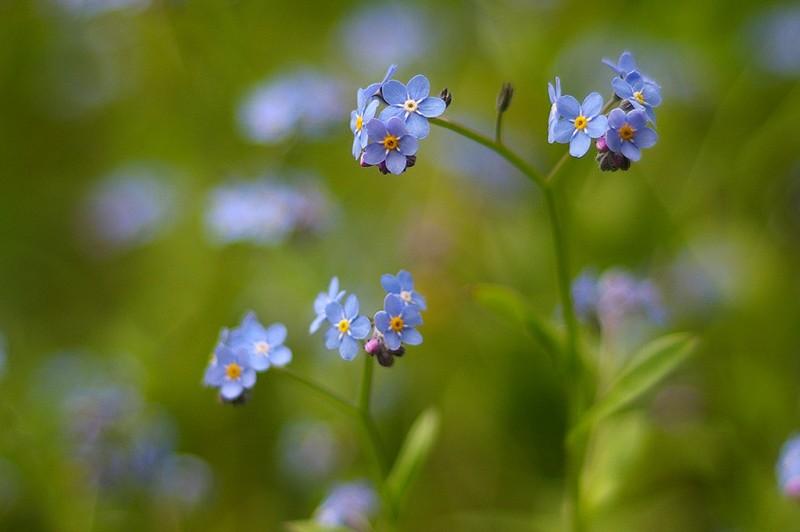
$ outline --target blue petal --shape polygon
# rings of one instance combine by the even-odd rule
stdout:
[[[641,152],[639,148],[635,144],[631,142],[622,142],[621,149],[622,154],[629,159],[634,162],[639,161],[641,157]]]
[[[422,295],[417,292],[412,292],[412,302],[418,306],[419,310],[426,310],[427,306],[426,299]]]
[[[418,345],[422,343],[423,339],[421,333],[415,329],[411,328],[402,330],[402,341],[409,345]]]
[[[286,338],[287,334],[287,330],[285,326],[281,323],[277,323],[272,325],[266,330],[265,334],[266,342],[272,347],[278,346],[284,342]]]
[[[658,136],[656,132],[649,127],[645,127],[637,132],[635,138],[636,144],[641,148],[648,148],[653,146],[657,142]]]
[[[396,276],[389,274],[383,274],[381,278],[380,282],[385,291],[389,293],[394,293],[399,294],[401,290],[400,280]]]
[[[332,301],[326,305],[325,309],[325,313],[326,317],[331,324],[337,325],[344,316],[344,312],[342,306],[337,301]]]
[[[412,135],[403,135],[399,140],[398,150],[402,155],[407,156],[414,155],[418,150],[418,142],[417,138]]]
[[[269,355],[269,359],[271,364],[279,367],[284,366],[289,363],[292,359],[292,352],[288,347],[284,346],[280,346],[276,349],[271,351]]]
[[[603,106],[603,97],[597,92],[591,92],[584,100],[581,107],[584,115],[588,118],[590,118],[598,115]]]
[[[386,121],[393,117],[397,117],[404,120],[406,112],[403,107],[399,106],[390,106],[385,108],[384,108],[380,114],[380,119]]]
[[[418,104],[417,112],[423,116],[429,118],[435,117],[440,115],[445,111],[447,106],[441,98],[435,97],[429,97]]]
[[[377,119],[373,118],[366,123],[365,127],[370,138],[374,140],[379,142],[383,140],[387,133],[387,129],[385,123],[381,119]]]
[[[324,337],[325,345],[327,349],[334,349],[339,346],[341,342],[342,336],[336,326],[331,326],[325,333]]]
[[[246,368],[243,372],[240,378],[242,385],[246,388],[251,388],[255,384],[256,380],[256,371],[252,368]]]
[[[359,303],[357,298],[355,294],[350,294],[345,302],[344,309],[344,316],[348,319],[352,319],[358,314],[359,308]]]
[[[400,337],[396,331],[392,330],[388,330],[384,335],[384,340],[388,348],[392,350],[396,350],[400,348],[401,342]]]
[[[427,98],[430,92],[430,84],[428,79],[423,74],[418,74],[410,80],[407,86],[408,96],[415,101],[419,102]]]
[[[374,322],[376,329],[382,333],[384,333],[389,330],[390,324],[391,319],[387,312],[382,310],[377,312],[374,317]]]
[[[413,277],[411,273],[405,270],[401,269],[398,273],[397,278],[400,285],[401,290],[406,291],[413,291]]]
[[[359,343],[354,339],[349,336],[344,336],[341,344],[339,347],[339,352],[341,357],[345,360],[349,361],[353,359],[357,353],[359,348]]]
[[[364,146],[362,146],[363,141],[367,140],[366,136],[360,135],[356,135],[353,142],[352,149],[352,153],[355,160],[359,159]]]
[[[653,107],[658,106],[662,101],[662,97],[659,88],[655,85],[651,83],[645,83],[642,91],[646,101]]]
[[[558,99],[556,103],[559,114],[570,120],[573,120],[579,116],[581,111],[579,102],[571,95],[565,95]]]
[[[222,385],[220,392],[222,396],[229,400],[235,399],[241,395],[243,391],[243,385],[237,381],[230,381]]]
[[[382,94],[385,101],[390,105],[403,105],[408,98],[408,93],[406,87],[401,83],[395,80],[389,80],[382,86]]]
[[[357,317],[351,322],[350,329],[350,335],[354,338],[359,340],[365,338],[369,333],[371,331],[372,325],[369,319],[365,316],[362,315]]]
[[[637,131],[641,129],[647,124],[648,118],[645,111],[641,110],[634,110],[629,112],[627,116],[627,122],[634,131]]]
[[[569,154],[575,157],[581,157],[586,154],[591,143],[590,138],[587,134],[581,131],[578,131],[570,142]]]
[[[401,316],[405,325],[409,327],[415,327],[421,323],[421,318],[419,313],[419,309],[414,305],[408,305],[402,310]]]
[[[627,119],[625,112],[619,108],[614,108],[609,114],[607,118],[607,122],[609,127],[614,129],[618,129],[624,125]]]
[[[617,96],[623,99],[633,99],[633,91],[631,87],[624,79],[618,78],[614,78],[612,81],[612,88]]]
[[[607,146],[611,151],[615,152],[619,152],[623,141],[616,130],[609,130],[606,136],[606,142]]]
[[[592,138],[597,138],[603,135],[607,130],[607,119],[604,115],[596,116],[589,121],[585,130],[584,131]]]
[[[636,70],[636,65],[632,54],[628,51],[624,51],[621,55],[619,59],[618,65],[620,69],[626,74],[632,71]]]
[[[378,100],[372,100],[368,105],[364,111],[363,115],[363,120],[366,121],[374,117],[377,110],[379,104]]]
[[[254,370],[259,371],[263,371],[269,368],[270,362],[266,356],[259,354],[250,354],[250,365]]]
[[[327,317],[323,314],[325,313],[317,315],[317,316],[312,322],[309,327],[309,334],[312,334],[318,330],[322,323],[326,318]]]
[[[404,303],[400,297],[394,294],[387,294],[384,300],[384,308],[387,313],[392,317],[396,316],[400,316],[405,306]]]
[[[416,113],[411,113],[406,120],[406,125],[408,133],[419,139],[423,139],[427,137],[430,130],[430,126],[427,119],[421,115]]]
[[[391,117],[386,120],[386,128],[388,133],[395,136],[399,138],[407,134],[406,128],[406,124],[401,117]]]
[[[364,151],[363,159],[366,164],[373,165],[377,165],[384,161],[386,157],[387,151],[385,147],[381,144],[376,142],[367,145]]]
[[[391,150],[386,156],[385,163],[388,170],[393,174],[398,175],[402,173],[405,169],[407,163],[406,156],[402,154],[396,150]]]
[[[554,140],[559,143],[565,143],[570,142],[571,139],[575,130],[573,123],[566,119],[562,119],[557,122],[554,127]]]

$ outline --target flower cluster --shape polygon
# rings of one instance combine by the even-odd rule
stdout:
[[[344,360],[352,360],[358,352],[362,340],[366,352],[376,357],[380,364],[387,367],[393,365],[395,356],[402,356],[405,352],[404,345],[419,345],[422,341],[422,336],[416,328],[423,324],[420,312],[427,309],[426,302],[423,296],[414,290],[413,277],[409,272],[402,270],[396,275],[386,274],[381,277],[381,283],[386,293],[383,310],[376,312],[372,320],[359,313],[359,302],[356,294],[351,294],[341,303],[345,295],[345,291],[339,291],[338,277],[332,277],[327,293],[323,292],[318,295],[314,303],[316,316],[309,329],[310,334],[316,332],[326,319],[329,325],[324,335],[325,345],[328,349],[337,349]]]
[[[354,157],[363,166],[377,166],[382,173],[399,174],[415,164],[419,141],[429,134],[430,126],[427,119],[441,115],[448,105],[443,98],[430,95],[430,84],[428,79],[420,74],[414,76],[406,85],[394,79],[390,79],[396,69],[396,65],[391,65],[382,82],[372,84],[357,91],[357,108],[351,113],[350,128],[354,136],[352,151]],[[378,108],[381,102],[386,106],[378,115]]]
[[[220,398],[223,402],[240,403],[246,399],[246,392],[252,388],[256,381],[256,373],[265,371],[272,366],[282,367],[291,362],[292,356],[291,350],[284,344],[287,334],[286,326],[278,322],[265,328],[251,310],[244,317],[239,326],[231,330],[223,328],[211,359],[205,373],[203,381],[205,385],[220,388]]]
[[[617,73],[611,84],[614,94],[613,101],[604,106],[600,93],[592,92],[581,102],[571,95],[562,95],[560,79],[556,77],[555,84],[548,84],[551,107],[548,122],[548,142],[569,143],[569,154],[577,158],[587,154],[593,138],[598,151],[597,160],[602,171],[628,170],[632,162],[640,161],[642,149],[652,147],[657,141],[657,134],[648,124],[655,126],[654,108],[661,103],[660,86],[640,73],[631,54],[624,51],[617,64],[607,60],[602,61]],[[619,101],[619,106],[604,114],[609,105]]]

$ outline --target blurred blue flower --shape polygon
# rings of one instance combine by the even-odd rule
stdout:
[[[280,452],[276,457],[282,470],[286,473],[291,481],[298,484],[317,485],[323,480],[330,476],[338,464],[341,443],[328,423],[314,420],[293,420],[284,426],[278,439],[278,445]]]
[[[408,163],[407,157],[415,154],[418,148],[418,139],[409,134],[402,119],[393,116],[385,123],[379,119],[371,119],[366,126],[369,137],[373,141],[366,145],[363,157],[363,162],[368,165],[378,165],[383,162],[390,173],[397,174],[403,173]]]
[[[607,117],[599,114],[604,103],[599,93],[593,92],[587,96],[581,105],[573,96],[566,95],[559,98],[556,103],[558,112],[562,117],[554,126],[554,141],[560,143],[570,143],[569,152],[573,157],[582,157],[589,149],[592,138],[598,138],[606,132],[607,124]]]
[[[608,114],[608,130],[606,134],[606,143],[609,149],[615,152],[620,152],[627,158],[635,162],[641,158],[641,149],[651,147],[656,143],[658,136],[654,130],[646,126],[648,118],[644,110],[633,110],[626,114],[621,108],[615,108]]]
[[[397,295],[390,293],[384,298],[384,310],[379,311],[374,315],[375,328],[383,335],[386,346],[391,350],[398,350],[402,343],[410,345],[417,345],[423,342],[422,335],[413,327],[420,326],[422,322],[417,305],[408,305]]]
[[[284,366],[292,360],[291,350],[282,343],[286,340],[287,328],[281,323],[272,324],[267,329],[259,322],[254,312],[250,311],[244,317],[239,327],[231,330],[227,340],[228,347],[235,351],[243,350],[249,355],[249,364],[255,371],[263,371],[272,366]]]
[[[382,90],[383,98],[388,105],[380,114],[380,118],[385,121],[392,117],[399,117],[404,121],[409,134],[420,139],[426,138],[430,130],[430,125],[427,119],[441,115],[446,110],[446,103],[440,98],[430,95],[430,83],[425,76],[418,74],[411,79],[407,87],[397,80],[390,80],[384,83]]]
[[[81,204],[78,212],[77,221],[78,236],[89,253],[100,256],[114,255],[149,243],[172,224],[178,211],[177,195],[168,170],[148,163],[132,163],[120,167],[94,184]]]
[[[776,473],[779,489],[786,497],[800,501],[800,435],[794,435],[784,443],[780,451],[779,457],[776,464]]]
[[[310,69],[299,69],[265,81],[252,89],[238,108],[238,120],[243,136],[254,143],[273,144],[282,142],[296,134],[313,139],[326,133],[339,123],[346,99],[342,83],[330,77]]]
[[[351,112],[350,128],[354,135],[354,139],[352,148],[352,152],[355,159],[358,160],[368,140],[364,126],[370,119],[374,118],[379,104],[379,100],[375,98],[370,97],[363,89],[359,89],[357,93],[357,109]]]
[[[166,457],[162,462],[154,481],[153,488],[161,501],[169,501],[169,504],[177,504],[181,507],[190,508],[196,507],[206,500],[210,492],[213,479],[213,475],[210,467],[206,461],[196,455],[173,453]]]
[[[233,402],[241,397],[245,391],[253,387],[256,381],[256,370],[251,367],[248,353],[242,350],[236,352],[223,344],[217,344],[214,353],[214,358],[210,364],[204,378],[204,385],[219,388],[221,396],[224,400]]]
[[[345,360],[352,360],[358,352],[359,344],[358,340],[364,339],[369,334],[371,327],[370,320],[365,316],[359,314],[359,304],[356,295],[351,293],[346,300],[343,307],[338,301],[333,301],[327,304],[325,310],[327,318],[331,326],[324,335],[325,344],[328,349],[339,349],[340,356]]]
[[[322,323],[326,318],[326,312],[325,310],[329,302],[339,302],[346,292],[338,290],[339,284],[338,277],[335,276],[331,279],[327,293],[323,292],[319,293],[316,298],[313,305],[316,316],[309,328],[309,334],[312,334],[318,330]]]
[[[406,304],[414,304],[421,310],[427,310],[426,302],[424,297],[414,290],[413,277],[407,270],[400,270],[397,276],[386,274],[382,275],[381,280],[381,284],[386,292],[397,295]]]
[[[576,315],[584,321],[596,321],[603,329],[617,329],[626,318],[636,315],[643,315],[656,324],[663,324],[666,320],[666,312],[660,292],[654,283],[648,279],[637,279],[627,272],[620,269],[613,268],[605,271],[599,276],[590,270],[585,270],[573,281],[571,289]]]
[[[360,480],[352,482],[336,484],[328,495],[315,512],[315,521],[319,524],[326,527],[343,527],[360,532],[370,530],[369,520],[375,515],[379,506],[379,499],[373,487],[368,481]]]
[[[748,25],[748,46],[746,53],[756,53],[755,67],[788,78],[800,78],[800,5],[796,2],[788,2],[783,4],[767,5],[752,16],[752,20]]]
[[[625,78],[614,78],[612,81],[612,87],[616,95],[625,100],[627,100],[637,109],[644,109],[650,121],[655,125],[655,117],[653,108],[659,105],[662,100],[659,87],[654,84],[645,82],[641,74],[637,71],[632,71],[627,74]]]
[[[560,115],[558,111],[557,101],[562,95],[561,86],[559,77],[555,77],[555,86],[548,82],[548,90],[551,107],[548,122],[548,142],[552,144],[555,140],[554,128]]]
[[[267,178],[254,181],[235,181],[218,186],[210,192],[205,219],[207,230],[212,240],[221,244],[228,244],[238,242],[247,242],[258,245],[278,245],[294,234],[306,231],[317,231],[329,225],[332,216],[331,207],[325,195],[315,186],[292,186]]]

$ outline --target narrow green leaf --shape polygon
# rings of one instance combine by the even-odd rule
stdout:
[[[386,491],[391,501],[394,511],[398,511],[420,471],[425,460],[430,453],[437,438],[440,424],[440,417],[438,411],[431,407],[420,414],[412,425],[400,450],[393,467],[386,480]]]
[[[640,349],[613,382],[605,394],[583,417],[573,432],[573,437],[603,419],[628,407],[663,381],[695,351],[697,339],[686,333],[672,333],[653,340]]]
[[[553,354],[561,352],[559,337],[554,327],[532,309],[526,299],[519,293],[505,286],[487,283],[477,285],[474,289],[474,297],[476,301],[511,322],[520,326],[540,343],[544,349]]]

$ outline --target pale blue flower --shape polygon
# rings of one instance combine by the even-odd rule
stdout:
[[[644,109],[650,121],[655,125],[655,117],[653,108],[659,105],[662,100],[660,89],[657,85],[650,83],[646,83],[644,79],[638,71],[631,71],[623,78],[614,78],[612,81],[612,87],[616,95],[625,100],[628,100],[636,109]]]
[[[365,125],[370,119],[374,118],[380,101],[375,96],[370,96],[366,90],[359,89],[357,93],[357,109],[351,112],[350,128],[354,135],[352,150],[353,155],[356,160],[359,159],[363,150],[366,146],[368,141],[368,135],[366,134]]]
[[[800,435],[794,435],[782,445],[776,467],[776,474],[780,491],[787,497],[796,500],[800,500]]]
[[[397,295],[406,304],[414,304],[421,310],[427,310],[426,302],[424,297],[414,290],[413,276],[407,271],[401,269],[397,275],[385,274],[381,276],[381,285],[387,293],[391,293]]]
[[[646,125],[648,119],[644,110],[633,110],[626,114],[622,109],[617,108],[611,111],[608,116],[608,130],[606,134],[606,144],[611,151],[619,152],[632,161],[638,161],[641,157],[641,149],[652,147],[656,142],[658,137],[656,132]]]
[[[345,360],[352,360],[358,352],[359,346],[358,340],[364,339],[369,333],[372,326],[368,317],[359,314],[359,303],[355,294],[350,294],[343,305],[336,301],[329,302],[325,310],[327,319],[332,326],[324,333],[325,344],[328,349],[338,349],[341,357]]]
[[[282,367],[289,363],[292,358],[291,350],[283,344],[287,335],[287,328],[281,323],[276,323],[265,328],[258,320],[254,312],[250,311],[244,317],[239,327],[230,331],[227,340],[228,347],[235,351],[245,351],[249,357],[249,366],[258,371],[263,371],[272,366]]]
[[[607,118],[600,114],[603,104],[603,100],[599,93],[593,92],[587,96],[581,105],[574,97],[568,95],[562,96],[557,101],[557,109],[562,118],[558,120],[554,127],[554,138],[555,142],[570,144],[569,153],[574,157],[582,157],[588,150],[591,144],[591,139],[600,137],[606,132],[607,124]]]
[[[382,95],[388,106],[380,114],[381,120],[387,120],[392,117],[399,117],[404,121],[409,133],[419,139],[423,139],[429,134],[430,126],[428,119],[442,114],[446,108],[445,102],[440,98],[430,95],[430,83],[424,75],[418,74],[411,79],[407,86],[396,80],[390,80],[383,84]]]
[[[418,307],[414,305],[408,305],[397,295],[391,293],[386,295],[384,302],[384,310],[377,312],[374,317],[375,327],[384,337],[385,343],[390,350],[396,350],[400,348],[402,343],[410,345],[417,345],[423,342],[422,336],[415,328],[422,323]]]
[[[253,387],[256,381],[256,370],[250,366],[250,358],[247,352],[243,350],[234,351],[224,344],[217,344],[214,353],[214,358],[205,376],[204,383],[209,386],[219,388],[221,396],[228,401],[233,401],[237,399],[247,390]]]
[[[324,527],[343,528],[351,530],[370,530],[369,520],[377,511],[379,504],[379,499],[372,485],[367,481],[356,481],[348,483],[338,484],[334,486],[330,493],[315,512],[315,521]]]
[[[548,122],[548,142],[552,144],[555,140],[554,129],[560,115],[559,114],[557,106],[557,101],[562,95],[561,90],[561,86],[559,77],[555,77],[555,85],[548,83],[548,89],[551,106]]]
[[[371,119],[366,126],[371,142],[366,146],[363,157],[363,163],[370,165],[378,165],[383,162],[390,173],[401,174],[409,163],[407,157],[415,154],[418,148],[418,139],[407,132],[404,121],[397,117],[391,117],[385,123],[380,119]]]

